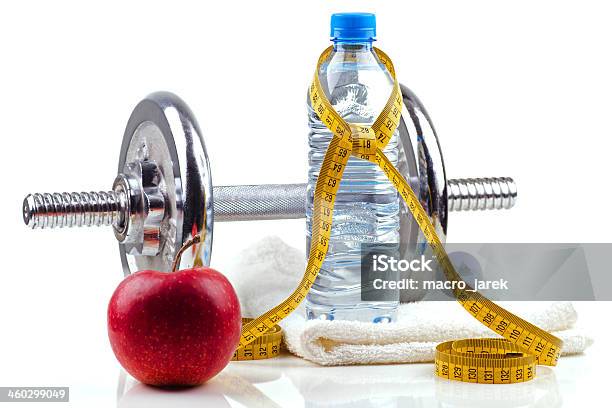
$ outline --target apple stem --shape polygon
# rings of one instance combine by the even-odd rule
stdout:
[[[190,247],[201,242],[201,237],[199,234],[197,235],[187,241],[179,250],[176,255],[173,261],[171,272],[175,272],[179,266],[181,257],[185,250],[186,250]]]

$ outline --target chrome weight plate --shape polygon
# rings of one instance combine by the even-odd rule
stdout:
[[[440,239],[444,242],[447,234],[448,209],[447,182],[443,158],[437,134],[432,122],[423,105],[416,95],[407,87],[400,84],[404,104],[401,121],[399,127],[399,154],[398,169],[410,184],[430,218]],[[400,258],[409,259],[427,250],[427,243],[414,218],[402,200],[400,210]],[[401,290],[399,299],[403,302],[419,300],[425,292],[414,290]],[[403,274],[402,278],[422,279],[422,276],[414,276],[408,272]]]
[[[205,240],[194,249],[186,251],[182,256],[180,268],[185,268],[198,264],[209,265],[213,238],[213,200],[211,175],[208,157],[200,129],[194,116],[186,104],[176,95],[166,92],[158,92],[148,96],[136,106],[127,124],[122,143],[117,173],[123,173],[132,163],[155,163],[160,174],[159,188],[165,199],[164,215],[159,228],[159,243],[155,254],[143,255],[143,251],[123,243],[119,244],[120,254],[125,275],[141,270],[149,269],[169,272],[175,255],[185,241],[197,234],[205,233]]]

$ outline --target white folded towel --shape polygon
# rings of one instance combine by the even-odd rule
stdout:
[[[433,361],[435,345],[444,341],[472,337],[498,337],[495,333],[478,322],[455,302],[448,301],[401,303],[397,323],[379,324],[348,321],[336,321],[306,320],[303,305],[281,322],[285,335],[285,344],[292,353],[322,365],[334,365],[421,362]],[[289,246],[278,237],[267,237],[241,252],[231,267],[225,272],[237,291],[244,316],[256,317],[282,301],[295,289],[303,274],[305,266],[305,256],[303,252]],[[564,341],[563,355],[582,352],[592,343],[592,339],[573,327],[578,318],[571,302],[506,302],[500,304],[509,310],[545,330],[552,332]]]

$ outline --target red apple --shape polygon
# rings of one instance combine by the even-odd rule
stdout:
[[[112,349],[121,365],[136,379],[147,384],[159,386],[182,386],[202,384],[217,374],[228,364],[239,342],[241,327],[241,316],[238,298],[232,286],[223,275],[211,268],[198,267],[170,273],[146,270],[130,275],[116,288],[108,307],[108,332]]]

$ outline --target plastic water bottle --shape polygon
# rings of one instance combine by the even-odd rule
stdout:
[[[337,319],[373,322],[394,322],[399,299],[390,301],[365,302],[361,300],[361,243],[397,243],[399,239],[399,195],[383,172],[375,164],[351,156],[345,169],[336,199],[328,252],[321,270],[306,299],[307,318],[331,320]],[[392,91],[393,80],[390,74],[374,53],[373,48],[376,26],[374,13],[340,13],[331,15],[331,34],[334,50],[327,62],[320,67],[319,76],[323,90],[336,111],[349,123],[359,123],[372,124],[383,109]],[[308,201],[307,206],[307,242],[310,249],[311,225],[315,185],[324,156],[332,135],[315,113],[308,99],[309,147]],[[398,134],[397,129],[384,151],[395,166],[398,159],[397,143]]]

